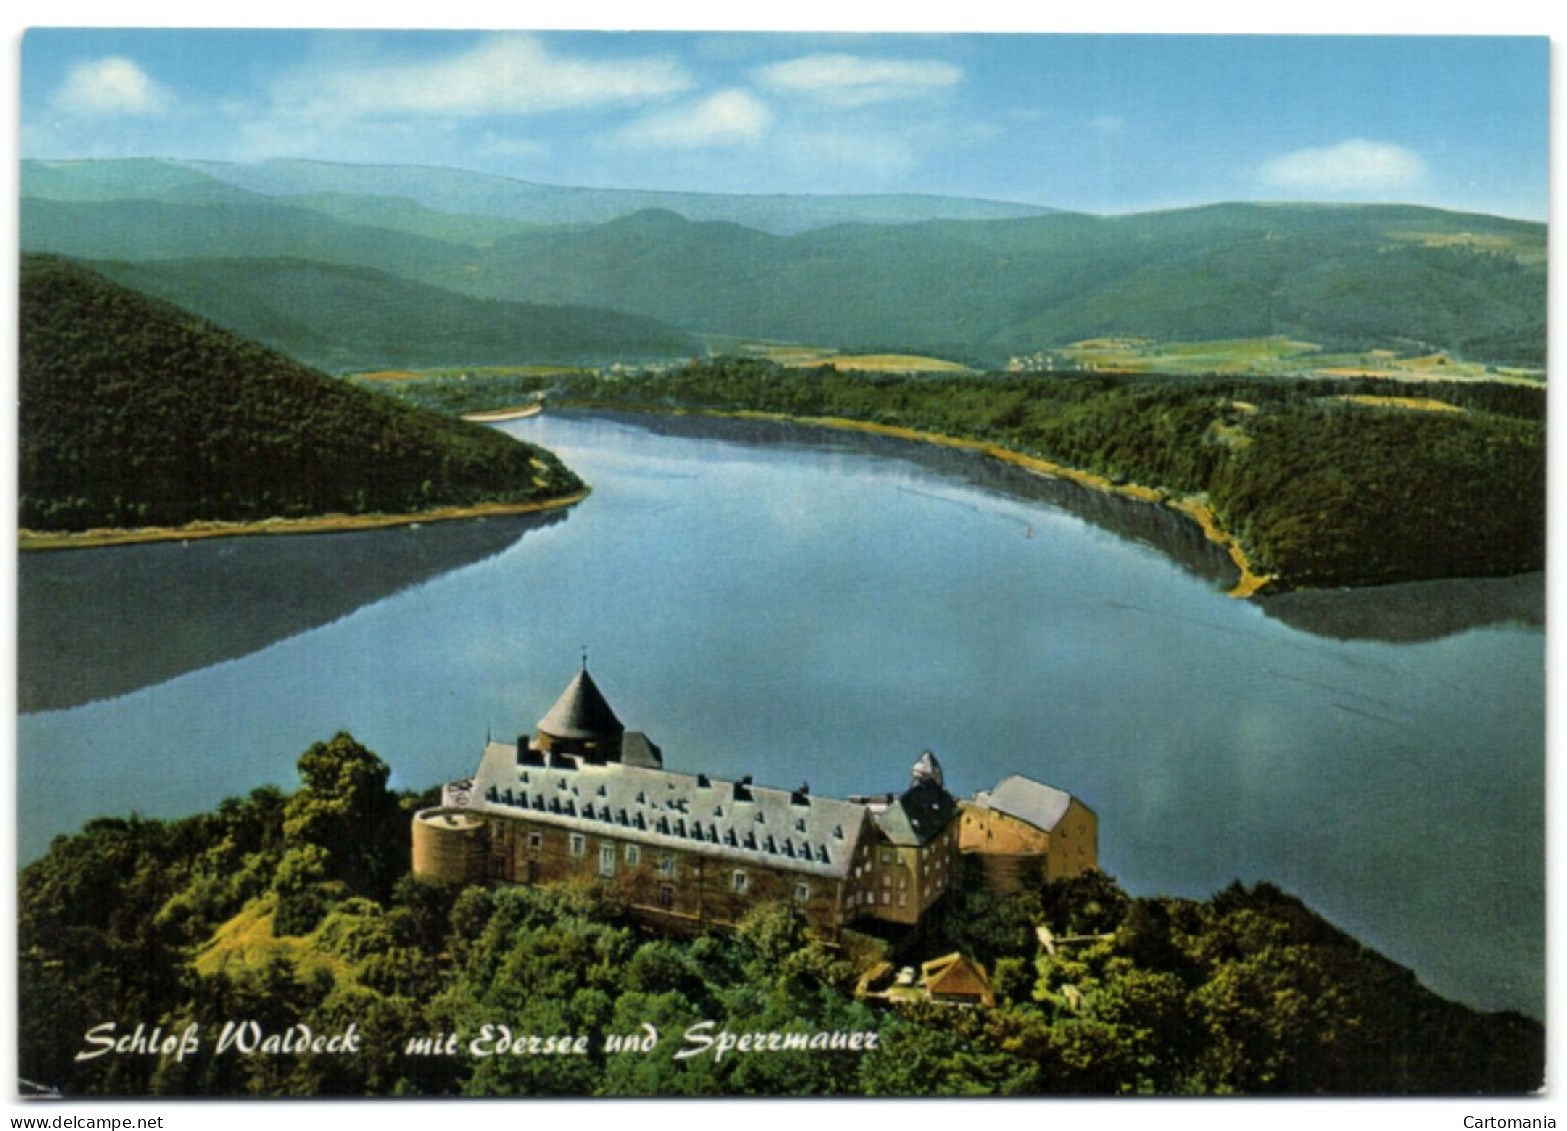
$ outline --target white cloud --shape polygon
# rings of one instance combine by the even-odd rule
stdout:
[[[168,90],[150,78],[136,63],[124,57],[113,56],[78,65],[71,70],[62,86],[54,94],[51,101],[55,109],[76,115],[145,115],[163,113],[175,101]]]
[[[840,53],[820,53],[762,67],[753,72],[754,79],[766,89],[805,96],[840,106],[857,106],[917,97],[954,87],[963,78],[961,69],[945,62],[880,59]]]
[[[1105,137],[1113,137],[1123,135],[1128,127],[1125,120],[1119,116],[1111,114],[1103,114],[1092,119],[1088,124],[1091,130]]]
[[[1418,187],[1426,179],[1428,171],[1425,161],[1414,151],[1399,145],[1358,139],[1353,139],[1332,146],[1297,150],[1274,159],[1261,166],[1260,177],[1267,185],[1291,191],[1358,194],[1394,192]]]
[[[716,93],[698,102],[668,111],[649,115],[621,130],[615,137],[618,142],[639,147],[691,149],[749,144],[758,140],[768,131],[773,116],[766,104],[749,92],[739,89],[728,89]]]
[[[533,37],[518,35],[494,36],[463,52],[431,60],[327,66],[294,77],[275,94],[282,111],[303,118],[340,118],[411,114],[456,117],[527,114],[605,106],[662,97],[688,90],[694,83],[679,62],[655,57],[612,61],[554,55]]]

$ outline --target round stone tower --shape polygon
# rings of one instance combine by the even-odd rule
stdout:
[[[447,809],[427,809],[414,815],[412,831],[412,863],[414,874],[451,883],[465,885],[482,882],[485,878],[488,843],[484,818],[461,810]]]

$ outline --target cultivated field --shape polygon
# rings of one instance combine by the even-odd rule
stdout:
[[[1487,366],[1440,353],[1405,356],[1386,349],[1352,353],[1326,352],[1320,345],[1279,336],[1262,338],[1187,342],[1167,342],[1136,338],[1105,338],[1085,340],[1025,361],[1046,369],[1066,368],[1108,373],[1146,373],[1176,376],[1308,376],[1385,378],[1411,380],[1484,380],[1538,383],[1544,380],[1543,371]]]

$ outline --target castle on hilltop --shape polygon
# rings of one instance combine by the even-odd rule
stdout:
[[[941,764],[928,750],[913,763],[908,787],[900,793],[837,799],[813,795],[805,784],[790,790],[666,770],[661,749],[644,734],[626,730],[584,666],[537,726],[537,733],[513,744],[487,741],[476,776],[444,786],[441,806],[418,813],[413,820],[413,864],[416,874],[456,883],[505,882],[543,884],[590,876],[614,884],[631,907],[653,925],[673,930],[736,925],[753,907],[774,901],[794,904],[812,927],[834,938],[840,928],[865,919],[913,926],[953,884],[961,852],[979,854],[987,887],[1000,892],[1097,868],[1097,818],[1080,800],[1015,774],[969,801],[958,801],[946,790]]]

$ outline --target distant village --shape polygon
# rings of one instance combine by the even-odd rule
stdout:
[[[514,744],[489,740],[474,777],[445,785],[440,806],[419,812],[413,820],[413,867],[416,874],[457,884],[500,882],[548,885],[584,876],[613,884],[638,919],[656,930],[678,933],[738,925],[752,909],[777,902],[794,906],[816,936],[835,942],[844,928],[868,921],[914,928],[954,882],[961,855],[978,859],[987,889],[1002,894],[1097,869],[1096,813],[1067,793],[1016,774],[964,801],[947,792],[941,763],[927,750],[913,762],[908,787],[899,793],[831,798],[813,794],[806,783],[787,789],[664,769],[662,750],[643,733],[626,730],[584,665],[535,728]],[[919,983],[933,1000],[992,1004],[983,970],[958,954],[928,962]]]

